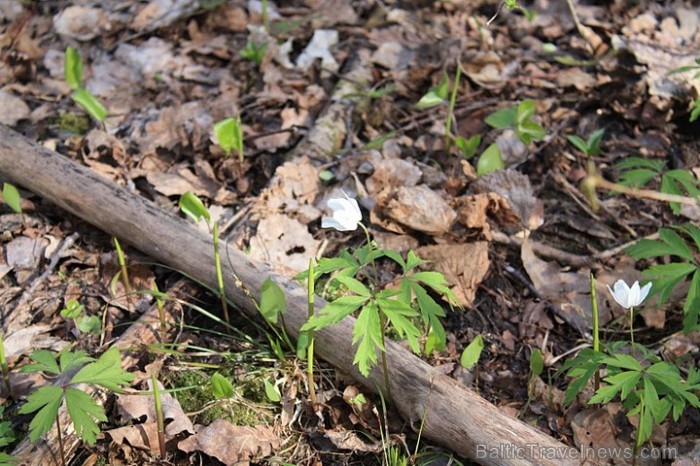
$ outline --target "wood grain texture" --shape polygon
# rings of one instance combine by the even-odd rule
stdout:
[[[173,214],[163,211],[147,200],[114,184],[89,169],[32,142],[0,124],[0,175],[36,193],[163,263],[216,288],[213,248],[210,238]],[[439,374],[428,364],[393,342],[387,342],[389,366],[396,409],[417,429],[425,416],[423,436],[447,447],[462,456],[471,458],[483,464],[502,465],[572,465],[580,462],[562,455],[572,452],[569,447],[519,420],[509,417],[475,393],[449,377]],[[348,317],[340,323],[316,334],[316,354],[351,375],[371,390],[384,389],[383,374],[376,368],[367,380],[360,375],[353,363],[352,330],[355,320]],[[265,265],[255,262],[239,251],[222,243],[221,256],[229,257],[242,283],[253,296],[259,296],[260,285],[270,273]],[[276,281],[287,293],[288,309],[285,321],[289,334],[296,336],[307,315],[305,290],[298,285],[276,276]],[[252,317],[257,312],[244,291],[238,285],[228,261],[223,262],[227,294],[239,307]],[[317,310],[326,304],[318,298]]]

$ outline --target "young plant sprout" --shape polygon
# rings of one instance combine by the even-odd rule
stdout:
[[[214,254],[219,294],[224,315],[225,321],[228,325],[230,323],[224,285],[219,246],[218,222],[211,222],[211,218],[209,213],[202,202],[196,195],[189,191],[187,191],[180,197],[179,206],[182,211],[197,223],[202,218],[204,218],[212,234],[214,250]]]
[[[630,288],[624,280],[618,280],[611,289],[608,284],[608,289],[616,302],[624,308],[629,310],[630,320],[630,335],[632,347],[634,348],[633,322],[634,312],[634,307],[639,306],[646,298],[652,286],[651,282],[640,288],[639,282],[636,280]]]

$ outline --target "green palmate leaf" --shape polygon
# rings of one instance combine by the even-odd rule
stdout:
[[[428,286],[448,299],[452,303],[456,303],[457,299],[450,289],[449,284],[442,273],[431,271],[426,271],[422,272],[418,272],[410,276],[411,279],[418,281]]]
[[[534,122],[530,121],[526,121],[516,127],[516,134],[523,143],[529,144],[533,141],[538,141],[543,139],[546,135],[544,128],[540,125]]]
[[[538,376],[542,374],[544,367],[544,363],[543,356],[539,348],[534,348],[531,353],[530,364],[530,371],[533,376]]]
[[[84,351],[81,350],[71,351],[64,350],[59,353],[59,363],[62,373],[65,373],[81,367],[95,360]]]
[[[198,222],[203,217],[208,224],[210,221],[210,214],[200,199],[196,195],[189,191],[187,191],[180,197],[179,204],[179,209],[195,222]]]
[[[316,280],[322,276],[328,274],[341,270],[347,270],[351,271],[350,275],[355,275],[355,273],[359,267],[359,263],[350,256],[343,256],[335,258],[320,258],[314,270],[314,280]],[[296,275],[293,279],[302,281],[307,279],[308,275],[308,270],[307,270]]]
[[[106,109],[95,96],[85,89],[83,87],[75,90],[71,96],[72,99],[82,107],[96,120],[102,122],[106,119],[108,113]]]
[[[261,286],[260,305],[260,312],[267,322],[274,324],[278,323],[278,315],[286,313],[286,296],[282,289],[268,276]]]
[[[687,335],[697,329],[700,323],[700,270],[696,270],[693,275],[683,309],[685,313],[683,324],[683,330]]]
[[[590,361],[572,371],[574,374],[569,373],[570,376],[576,375],[576,378],[568,384],[565,394],[564,406],[568,406],[576,397],[581,392],[585,389],[591,377],[598,371],[600,364],[593,361]]]
[[[241,160],[243,157],[243,136],[242,125],[240,119],[228,118],[218,122],[214,126],[214,133],[216,141],[225,152],[228,157],[235,150]]]
[[[643,239],[625,249],[625,252],[637,260],[655,257],[668,256],[666,255],[688,258],[688,254],[689,248],[681,238],[681,244],[677,240],[678,235],[673,232],[673,230],[663,228],[659,230],[660,240],[653,240]]]
[[[134,380],[135,376],[123,370],[121,366],[121,357],[118,349],[113,347],[103,353],[96,361],[85,366],[75,375],[71,381],[72,384],[87,383],[98,385],[113,391],[119,391],[122,387],[127,385]]]
[[[641,364],[636,359],[629,355],[625,354],[616,353],[609,357],[602,358],[604,359],[601,361],[609,367],[614,367],[639,372],[642,370]]]
[[[441,306],[417,283],[411,280],[406,279],[405,281],[410,287],[416,297],[421,316],[425,325],[429,327],[434,335],[435,341],[434,348],[439,351],[443,350],[446,345],[446,338],[445,331],[440,319],[441,317],[445,317],[445,312]]]
[[[20,214],[22,213],[21,202],[21,197],[19,192],[15,186],[9,183],[5,182],[3,185],[2,195],[4,203],[8,205],[13,211]]]
[[[29,414],[38,411],[30,423],[30,437],[31,441],[35,441],[42,435],[50,430],[53,425],[60,406],[63,400],[63,391],[59,386],[48,385],[40,388],[28,396],[27,402],[17,411],[21,414]]]
[[[357,365],[360,372],[363,376],[367,377],[372,366],[376,364],[377,360],[377,349],[384,351],[384,346],[382,342],[382,332],[381,323],[377,306],[375,302],[369,302],[362,310],[359,315],[355,324],[353,334],[353,345],[359,342],[354,359],[353,364]]]
[[[642,376],[641,372],[635,371],[626,371],[605,378],[605,381],[619,388],[621,399],[624,401],[635,388]]]
[[[101,431],[97,422],[106,422],[107,418],[102,407],[97,404],[88,394],[80,390],[73,388],[67,388],[65,394],[66,406],[74,426],[77,435],[90,445],[94,444],[96,440],[96,435]]]
[[[693,240],[695,249],[700,250],[700,228],[692,224],[686,224],[679,227],[679,230],[683,232],[689,236]]]
[[[65,309],[61,310],[60,315],[67,318],[73,319],[77,318],[84,309],[84,305],[80,304],[77,300],[72,299],[66,302]]]
[[[407,271],[411,270],[420,265],[427,263],[428,262],[421,259],[421,258],[417,256],[415,252],[413,250],[409,250],[408,255],[407,253],[406,271]]]
[[[301,327],[301,331],[312,330],[319,330],[335,324],[358,309],[366,303],[368,298],[360,296],[344,296],[329,303],[320,311],[318,315],[311,318]]]
[[[629,157],[615,164],[616,169],[625,170],[631,168],[645,168],[653,170],[659,173],[662,171],[665,165],[665,162],[660,160],[647,159],[640,157]]]
[[[211,379],[212,393],[216,399],[229,398],[233,397],[234,393],[233,386],[229,379],[225,377],[217,372],[212,375]]]
[[[356,279],[350,276],[339,275],[335,277],[336,280],[347,287],[351,291],[360,296],[369,297],[371,294],[371,292],[366,286]]]
[[[467,139],[460,136],[455,136],[455,145],[460,151],[462,155],[465,159],[469,159],[475,155],[479,145],[481,141],[481,136],[477,134]]]
[[[0,466],[13,466],[17,464],[18,463],[18,459],[6,453],[0,453]]]
[[[481,176],[495,171],[504,169],[505,167],[501,154],[501,152],[497,144],[493,143],[487,147],[487,148],[481,155],[477,163],[477,174]]]
[[[629,186],[637,188],[641,188],[649,183],[652,179],[658,175],[658,172],[651,169],[643,168],[633,169],[625,172],[620,175],[619,183],[625,186]]]
[[[495,128],[500,129],[515,126],[518,114],[518,110],[516,106],[508,108],[501,109],[491,114],[485,118],[485,122],[489,125]]]
[[[679,262],[652,266],[642,272],[643,276],[651,278],[654,284],[651,293],[659,295],[659,304],[662,305],[667,301],[673,288],[688,275],[694,272],[697,268],[694,264],[688,263],[681,263]]]
[[[384,256],[385,256],[392,260],[401,266],[403,273],[407,273],[407,266],[406,262],[398,252],[393,250],[384,250]]]
[[[464,368],[469,369],[475,365],[478,361],[481,355],[484,345],[482,336],[479,333],[470,343],[464,350],[459,361]]]
[[[589,149],[587,144],[586,143],[581,137],[574,135],[568,135],[567,140],[573,145],[581,151],[587,154]]]
[[[47,350],[36,350],[32,352],[30,358],[35,361],[35,363],[31,363],[24,366],[19,370],[24,373],[39,372],[47,372],[58,375],[61,371],[57,362],[55,354]]]
[[[66,50],[64,60],[64,73],[67,84],[74,90],[76,90],[82,87],[82,73],[83,71],[81,58],[76,50],[69,46]]]
[[[530,119],[536,112],[536,106],[534,100],[527,99],[520,103],[517,108],[516,123],[517,125],[521,125],[527,123]]]
[[[700,98],[694,100],[689,119],[690,122],[693,122],[697,120],[700,115]]]
[[[601,129],[595,130],[589,137],[587,141],[588,151],[588,155],[593,155],[593,156],[601,154],[600,143],[605,133],[605,129]]]
[[[393,328],[401,338],[405,338],[408,342],[410,347],[414,353],[420,353],[420,347],[418,339],[421,334],[417,327],[408,319],[419,314],[407,304],[398,300],[380,298],[376,298],[376,303],[387,318]]]
[[[99,316],[91,315],[87,315],[83,316],[80,316],[75,319],[76,326],[81,332],[86,333],[91,333],[97,335],[101,333],[102,328],[102,324],[101,320]]]
[[[670,247],[673,252],[672,254],[690,261],[694,261],[695,260],[693,252],[683,238],[674,231],[670,229],[661,229],[659,232],[659,238]]]

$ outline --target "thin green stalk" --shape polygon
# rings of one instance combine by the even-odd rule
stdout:
[[[590,275],[591,301],[592,307],[593,335],[593,347],[594,351],[598,352],[600,351],[599,328],[599,314],[595,284],[595,278],[592,272]],[[596,393],[600,386],[600,369],[598,369],[594,375],[594,386]]]
[[[160,458],[165,459],[165,442],[164,419],[161,397],[160,396],[159,388],[155,373],[151,373],[151,378],[153,389],[157,426],[158,437],[160,453]]]
[[[57,412],[55,421],[57,430],[57,437],[59,449],[59,453],[61,460],[62,466],[66,466],[65,455],[60,423],[59,416]]]
[[[6,358],[4,350],[4,335],[0,332],[0,366],[2,373],[2,377],[8,391],[8,394],[11,394],[9,374],[9,369]]]
[[[395,401],[392,394],[390,378],[389,375],[387,358],[386,353],[386,322],[384,314],[380,312],[380,322],[382,331],[381,335],[382,339],[382,347],[385,349],[381,352],[382,358],[382,363],[385,382],[387,393],[388,400],[392,403]]]
[[[124,254],[118,239],[115,237],[113,237],[113,242],[117,251],[118,260],[120,267],[121,271],[121,275],[122,281],[124,285],[127,301],[130,306],[131,302],[131,297],[132,291]]]
[[[309,387],[309,394],[312,404],[315,406],[317,402],[315,390],[314,373],[314,342],[315,336],[313,330],[308,330],[307,364],[307,375]],[[314,315],[315,311],[315,301],[314,258],[312,257],[309,261],[309,265],[307,283],[307,291],[308,317],[309,321]]]
[[[370,250],[370,254],[371,254],[372,244],[370,235],[368,230],[365,225],[361,222],[358,222],[358,225],[362,228],[365,233],[368,244],[368,246]],[[375,283],[376,286],[379,282],[378,272],[376,266],[376,264],[373,257],[371,260],[374,275]]]
[[[635,353],[634,330],[634,307],[630,306],[629,310],[630,320],[630,338],[632,350],[632,354],[634,357]]]
[[[160,295],[160,292],[157,285],[154,280],[153,286],[155,293],[152,295],[155,296],[159,317],[160,322],[160,326],[161,332],[163,339],[167,329],[165,313],[164,308],[164,302]]]
[[[213,221],[213,233],[214,253],[218,286],[224,317],[227,324],[230,324],[230,321],[224,285],[219,246],[218,223]]]
[[[451,146],[452,140],[451,130],[454,117],[454,108],[456,104],[456,99],[460,81],[461,77],[461,65],[458,59],[455,75],[454,82],[450,99],[445,128],[445,141],[446,153],[450,153]]]

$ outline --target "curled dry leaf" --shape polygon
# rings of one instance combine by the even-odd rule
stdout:
[[[424,185],[412,187],[401,187],[378,197],[376,211],[380,214],[414,230],[433,235],[443,234],[449,231],[456,217],[456,213],[440,195]],[[401,232],[400,228],[387,228],[393,231]]]
[[[494,192],[507,199],[510,204],[512,211],[516,213],[519,217],[523,227],[533,230],[541,226],[544,220],[544,207],[541,201],[535,197],[529,178],[516,170],[512,169],[498,170],[478,178],[476,182],[472,185],[475,192],[480,193]]]
[[[472,195],[461,196],[455,199],[453,204],[457,213],[457,221],[466,227],[472,229],[479,229],[487,240],[491,240],[491,227],[487,219],[492,218],[501,227],[514,227],[520,225],[520,217],[512,209],[507,199],[496,193],[491,192]]]
[[[121,446],[124,453],[128,456],[125,446],[127,444],[134,448],[146,450],[151,452],[155,455],[161,455],[158,437],[157,424],[155,421],[146,423],[126,426],[105,431],[104,433],[110,436],[115,443]]]
[[[155,405],[153,396],[122,394],[118,394],[116,404],[117,411],[122,419],[129,420],[141,420],[146,423],[155,423],[156,419]],[[173,436],[183,432],[194,433],[195,431],[193,424],[183,411],[177,399],[168,393],[160,393],[164,418],[166,423],[165,432],[168,436]],[[153,389],[149,378],[148,383],[149,390]]]
[[[215,421],[211,424],[198,430],[196,434],[178,443],[179,450],[189,453],[195,451],[200,451],[217,459],[228,466],[247,464],[251,460],[258,459],[268,456],[275,450],[280,447],[280,440],[270,427],[264,426],[249,427],[245,426],[236,426],[225,420],[220,419]]]
[[[473,243],[460,244],[432,245],[418,248],[416,252],[423,259],[431,261],[430,266],[439,272],[443,273],[451,286],[451,290],[458,299],[460,306],[471,306],[475,297],[476,289],[487,274],[490,264],[488,256],[488,242],[482,241]]]
[[[309,232],[306,226],[302,224],[297,220],[282,214],[274,214],[264,218],[259,222],[256,234],[250,240],[250,256],[265,263],[273,265],[278,273],[288,276],[292,276],[306,269],[308,265],[308,258],[316,253],[320,243]]]

